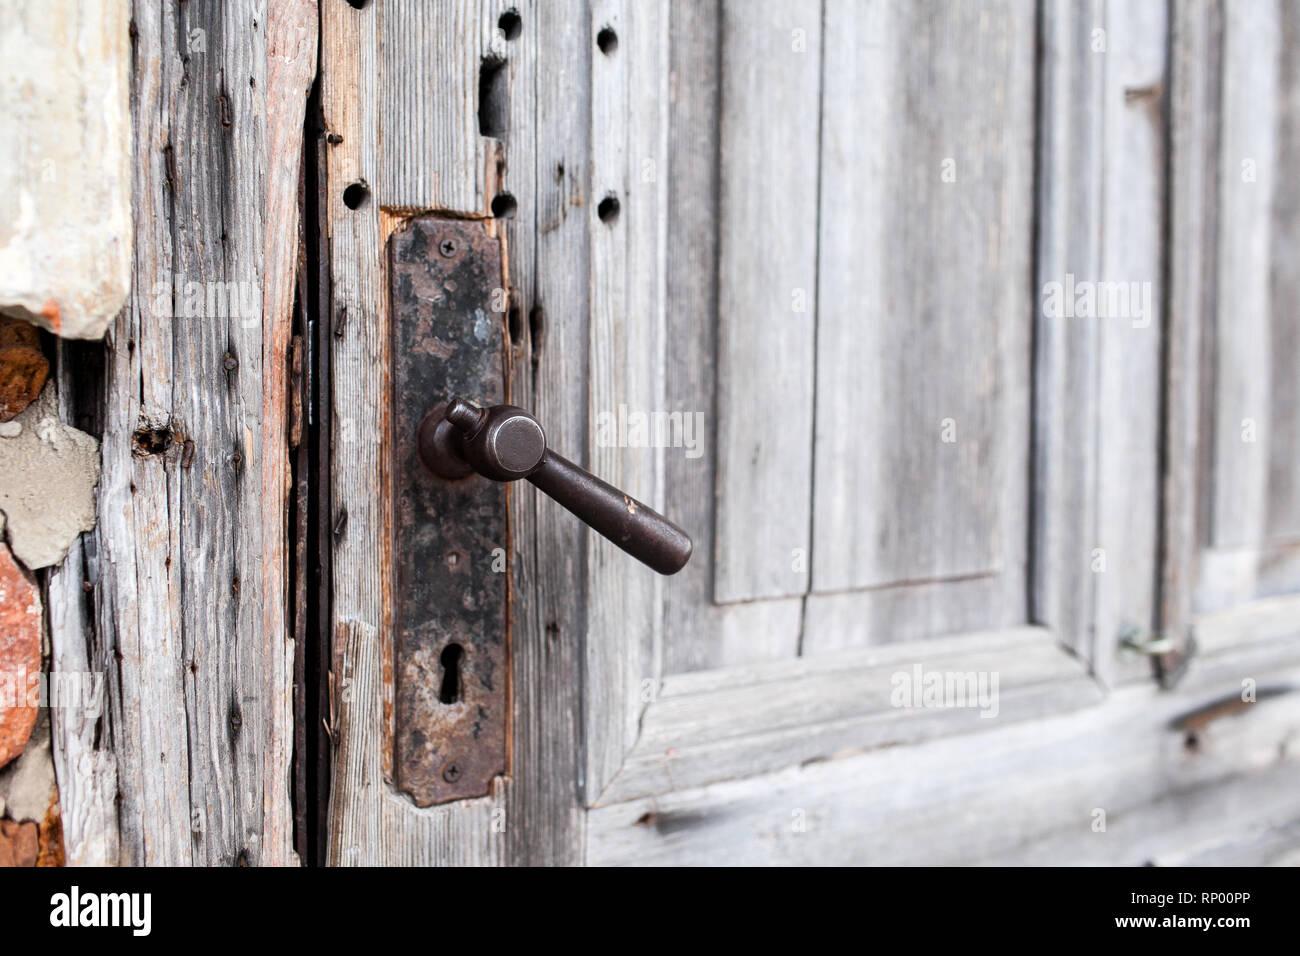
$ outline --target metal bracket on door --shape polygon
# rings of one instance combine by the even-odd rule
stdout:
[[[470,396],[489,405],[505,401],[506,349],[503,316],[492,308],[504,285],[500,244],[479,221],[425,218],[415,219],[389,239],[390,316],[392,329],[390,450],[394,532],[392,562],[394,718],[393,727],[393,773],[395,785],[421,806],[488,794],[492,778],[506,772],[508,702],[508,574],[505,563],[509,551],[506,486],[474,474],[449,480],[423,466],[417,447],[421,423],[430,412],[430,397]]]

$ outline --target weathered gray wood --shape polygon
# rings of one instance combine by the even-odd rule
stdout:
[[[662,448],[618,446],[617,437],[598,427],[603,416],[617,417],[620,406],[646,414],[663,408],[666,186],[659,171],[666,169],[669,7],[666,1],[597,0],[591,7],[590,40],[595,47],[602,29],[617,33],[617,48],[593,54],[591,76],[591,198],[585,210],[590,232],[590,321],[587,354],[589,377],[589,462],[593,471],[632,496],[662,509]],[[615,774],[637,732],[646,683],[654,685],[661,632],[661,578],[598,535],[587,534],[587,633],[584,695],[587,750],[586,793],[593,800]],[[600,204],[611,197],[620,204],[617,216],[601,215]]]
[[[420,809],[391,788],[392,661],[390,588],[392,515],[387,493],[388,303],[381,262],[388,234],[412,208],[384,208],[419,194],[432,170],[448,170],[445,195],[461,215],[486,216],[485,188],[462,160],[489,145],[465,142],[450,134],[429,141],[422,139],[436,117],[420,112],[425,78],[411,75],[402,63],[383,59],[381,52],[416,15],[406,6],[381,16],[373,2],[359,11],[343,0],[322,3],[322,101],[327,131],[342,139],[328,147],[326,172],[332,289],[333,466],[331,527],[338,528],[333,559],[333,728],[336,735],[329,828],[329,862],[346,865],[459,862],[498,863],[504,859],[508,781],[501,781],[489,798]],[[485,23],[496,24],[479,3],[442,6],[426,25],[429,34],[443,33],[439,43],[464,42],[476,48]],[[382,158],[381,118],[387,139],[420,143],[415,167]],[[468,105],[461,96],[443,104],[457,134],[479,140],[477,125],[459,122]],[[370,197],[355,210],[343,203],[343,190],[357,181],[370,185]],[[380,91],[387,89],[392,113],[381,113]],[[477,64],[459,66],[477,83]],[[415,91],[398,91],[402,82],[417,85]]]
[[[821,7],[812,0],[722,3],[722,99],[718,267],[718,339],[716,519],[714,598],[720,602],[799,595],[807,591],[812,469],[814,338],[817,313],[817,185],[819,106],[822,66]],[[834,308],[853,308],[850,303],[833,303]]]
[[[7,0],[0,1],[0,60],[12,66],[0,79],[0,112],[5,118],[6,133],[0,152],[0,308],[69,338],[99,338],[122,305],[131,279],[131,194],[132,172],[131,121],[128,99],[131,86],[131,48],[128,34],[129,6],[116,0],[55,0],[37,5]]]
[[[506,132],[504,186],[519,203],[515,218],[505,222],[512,307],[519,311],[510,324],[515,341],[511,400],[535,410],[556,447],[576,452],[587,436],[586,364],[571,357],[585,354],[588,338],[588,176],[590,71],[593,49],[584,2],[570,0],[565,4],[518,4],[522,35],[504,46],[509,79],[510,128]],[[512,801],[507,829],[511,864],[577,865],[584,856],[585,817],[580,786],[585,764],[581,731],[586,595],[586,559],[583,526],[524,481],[511,485],[511,529],[514,572],[511,646],[514,711],[512,734]]]
[[[1281,35],[1276,2],[1240,6],[1226,18],[1223,29],[1218,227],[1218,309],[1215,319],[1215,391],[1211,542],[1215,545],[1260,545],[1266,540],[1269,451],[1272,444],[1271,385],[1271,298],[1270,294],[1272,198],[1286,174],[1276,166],[1277,116],[1259,105],[1277,101]]]
[[[119,829],[115,802],[118,791],[116,757],[99,732],[106,717],[103,708],[108,705],[106,673],[111,651],[103,646],[93,626],[93,601],[83,585],[98,576],[83,539],[75,539],[64,562],[50,571],[47,599],[51,652],[50,672],[61,679],[75,674],[78,681],[102,680],[99,700],[82,698],[82,706],[51,708],[51,742],[58,788],[65,863],[69,865],[114,866],[119,860]],[[66,345],[62,345],[56,372],[60,419],[68,425],[90,425],[74,421],[72,396],[78,392],[78,378],[86,378],[86,369],[72,369]]]
[[[714,453],[717,418],[714,399],[718,381],[718,255],[722,16],[720,5],[678,0],[672,4],[669,76],[667,169],[660,174],[668,198],[666,308],[665,408],[703,424],[696,434],[698,449],[671,448],[663,455],[666,512],[693,537],[696,552],[690,563],[664,585],[663,672],[670,673],[797,656],[803,609],[799,598],[717,605],[712,602],[716,468]]]
[[[292,642],[284,627],[286,588],[283,569],[285,404],[287,364],[283,359],[297,244],[275,238],[293,232],[298,180],[296,148],[315,47],[313,6],[307,3],[278,6],[269,20],[259,9],[178,9],[140,0],[134,8],[135,67],[133,77],[135,257],[131,300],[110,330],[99,510],[95,626],[109,676],[107,728],[117,766],[120,863],[157,864],[292,864],[290,788]],[[268,153],[288,150],[288,162]]]
[[[1149,676],[1149,663],[1136,656],[1119,659],[1114,648],[1130,627],[1147,634],[1156,626],[1161,395],[1160,391],[1164,154],[1165,4],[1152,2],[1121,6],[1044,7],[1036,302],[1036,360],[1040,384],[1035,394],[1034,617],[1060,631],[1063,639],[1106,681]],[[1093,304],[1072,315],[1051,311],[1048,291],[1053,283],[1069,298],[1072,275],[1076,290],[1086,283],[1120,283],[1138,293],[1103,309],[1099,285]]]
[[[847,753],[973,731],[1012,721],[1035,718],[1098,702],[1101,692],[1077,660],[1063,654],[1047,632],[1036,627],[961,636],[927,641],[924,657],[908,644],[824,654],[792,661],[761,662],[732,670],[686,674],[666,679],[658,697],[642,715],[640,734],[621,771],[601,796],[602,805],[771,771]],[[981,718],[981,708],[902,708],[893,706],[896,674],[912,675],[916,666],[925,672],[984,675],[985,690],[996,690],[996,712]]]
[[[1211,445],[1201,426],[1211,396],[1201,383],[1209,379],[1203,337],[1213,319],[1215,215],[1218,190],[1217,157],[1220,24],[1215,3],[1175,4],[1170,15],[1168,216],[1168,320],[1166,327],[1165,455],[1160,606],[1162,632],[1184,649],[1191,625],[1206,503],[1207,456]]]
[[[1028,426],[1020,415],[1030,380],[1026,331],[1032,226],[1034,16],[1026,4],[920,6],[893,2],[866,4],[847,1],[827,4],[822,122],[813,589],[825,591],[997,572],[1003,560],[1001,506],[1024,507],[1001,496],[1008,483],[1024,482]]]
[[[479,68],[485,57],[501,55],[496,20],[503,5],[497,0],[458,0],[452,3],[375,3],[375,10],[360,9],[353,16],[377,16],[379,36],[383,39],[378,51],[376,90],[379,123],[375,175],[382,186],[381,205],[410,210],[442,210],[456,214],[485,213],[499,179],[497,143],[479,135]]]
[[[1300,79],[1282,54],[1284,40],[1300,31],[1300,19],[1288,5],[1258,4],[1239,8],[1213,5],[1179,8],[1175,24],[1186,38],[1176,49],[1172,132],[1176,146],[1172,159],[1171,267],[1177,301],[1169,351],[1170,461],[1182,463],[1167,479],[1165,610],[1170,628],[1185,631],[1194,613],[1226,611],[1259,598],[1293,592],[1300,583],[1294,450],[1300,413],[1292,371],[1300,349],[1294,310],[1286,307],[1298,282],[1289,250],[1300,223],[1300,209],[1284,181],[1300,128]]]
[[[804,655],[815,655],[847,648],[926,639],[940,635],[1016,626],[1026,623],[1024,538],[1009,543],[1017,557],[1000,574],[828,594],[810,594],[805,600],[802,647]],[[1023,501],[1003,511],[1003,517],[1024,526]]]
[[[1002,723],[978,736],[958,736],[806,765],[769,775],[597,808],[590,813],[589,864],[607,864],[972,864],[987,860],[1017,862],[1033,858],[1034,844],[1077,834],[1103,841],[1120,836],[1108,827],[1175,791],[1183,796],[1216,790],[1232,779],[1235,801],[1247,800],[1260,781],[1294,776],[1296,755],[1279,758],[1279,746],[1300,729],[1300,709],[1290,695],[1261,702],[1240,715],[1213,721],[1192,753],[1171,721],[1232,685],[1165,694],[1148,684],[1129,686],[1113,693],[1104,705],[1017,724]],[[1218,815],[1184,818],[1186,827],[1217,827],[1228,838],[1239,832]],[[1180,803],[1180,810],[1214,812],[1220,801]],[[1108,831],[1092,832],[1097,809],[1105,810]],[[1115,854],[1129,864],[1143,864],[1136,845],[1131,855]],[[1277,676],[1294,681],[1300,674],[1293,669]]]

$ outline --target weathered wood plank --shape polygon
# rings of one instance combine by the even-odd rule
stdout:
[[[1136,655],[1118,658],[1115,647],[1130,627],[1144,634],[1156,627],[1160,450],[1164,172],[1165,6],[1159,2],[1116,6],[1044,7],[1041,75],[1036,359],[1039,381],[1035,404],[1033,611],[1035,619],[1049,625],[1106,680],[1147,678],[1150,665]]]
[[[1175,791],[1184,797],[1235,780],[1236,800],[1246,799],[1258,781],[1295,773],[1296,755],[1279,759],[1279,746],[1300,729],[1300,708],[1291,695],[1260,702],[1239,715],[1214,721],[1191,751],[1172,721],[1219,691],[1204,689],[1165,694],[1148,684],[1126,687],[1111,694],[1104,705],[1016,724],[997,721],[995,728],[977,736],[958,736],[796,767],[780,773],[616,804],[590,811],[589,861],[594,864],[970,864],[992,859],[1009,862],[1033,858],[1035,843],[1073,832],[1107,841],[1117,834],[1091,832],[1098,808],[1119,822]],[[1190,813],[1217,805],[1179,802]],[[1223,827],[1223,818],[1216,816],[1194,825]],[[1143,857],[1119,854],[1128,864],[1142,864]],[[1294,681],[1300,674],[1293,670],[1277,676]]]
[[[718,220],[718,340],[716,517],[714,599],[721,602],[800,595],[807,591],[812,469],[814,339],[817,310],[817,178],[822,61],[821,6],[813,0],[722,3],[722,106]],[[835,309],[852,308],[852,303],[834,303]]]
[[[1168,236],[1167,240],[1168,314],[1172,319],[1166,323],[1165,457],[1163,495],[1160,609],[1161,630],[1183,651],[1191,626],[1202,537],[1207,507],[1206,483],[1210,443],[1200,424],[1208,419],[1209,389],[1201,387],[1209,375],[1205,337],[1213,319],[1215,228],[1218,187],[1217,160],[1220,24],[1215,3],[1174,4],[1170,15]]]
[[[587,436],[586,365],[571,358],[586,353],[588,337],[589,266],[588,224],[591,59],[593,49],[583,0],[567,0],[566,4],[510,4],[520,17],[520,37],[505,42],[510,124],[504,135],[506,164],[503,185],[519,204],[515,218],[505,221],[512,315],[509,324],[514,342],[511,400],[535,411],[556,448],[581,449]],[[524,481],[511,484],[511,520],[513,591],[511,650],[514,705],[511,818],[508,825],[510,862],[527,865],[580,864],[585,854],[585,819],[580,782],[586,766],[581,730],[586,594],[586,557],[582,525]]]
[[[1000,574],[828,594],[809,594],[805,600],[802,647],[804,655],[817,655],[846,648],[926,639],[940,635],[1022,625],[1026,622],[1024,538],[1008,543],[1017,560],[1008,563]],[[1023,531],[1023,501],[1002,511],[1005,523],[1021,524]]]
[[[663,510],[662,448],[624,447],[608,423],[618,417],[620,407],[648,414],[662,409],[664,401],[666,188],[659,171],[666,170],[669,8],[666,1],[597,0],[590,10],[591,78],[591,197],[584,211],[590,233],[590,320],[587,356],[589,377],[589,465],[596,474],[633,496]],[[592,801],[616,773],[636,735],[647,682],[655,682],[662,623],[662,579],[603,538],[590,532],[586,537],[588,606],[584,695],[587,750],[586,794]]]
[[[398,216],[381,208],[379,196],[400,196],[406,177],[425,175],[405,166],[389,167],[381,156],[379,92],[384,83],[381,50],[403,21],[380,18],[373,3],[358,11],[345,0],[326,0],[321,6],[322,105],[327,134],[336,137],[327,151],[326,194],[332,288],[334,343],[332,359],[333,417],[332,527],[334,531],[332,684],[336,703],[333,726],[336,737],[330,806],[329,859],[333,864],[354,865],[446,862],[498,863],[503,859],[507,787],[503,781],[489,798],[421,810],[391,789],[392,662],[390,589],[392,533],[387,468],[389,317],[381,253]],[[383,116],[387,129],[429,122],[429,117],[402,112]],[[344,200],[345,189],[362,182],[368,189],[352,209]],[[472,147],[461,144],[447,147],[460,155]],[[460,210],[464,214],[482,213],[479,205]]]
[[[1258,3],[1228,7],[1223,26],[1218,225],[1218,307],[1215,319],[1212,517],[1209,541],[1216,546],[1262,545],[1269,538],[1268,515],[1269,457],[1273,443],[1271,393],[1273,305],[1270,286],[1273,197],[1287,175],[1277,165],[1278,114],[1260,105],[1278,102],[1282,35],[1278,3]]]
[[[266,216],[297,204],[297,159],[286,168],[268,162],[267,149],[283,147],[300,124],[314,42],[309,6],[282,7],[269,25],[260,9],[172,8],[142,0],[134,6],[135,69],[133,78],[135,258],[131,301],[111,329],[97,539],[96,629],[118,660],[111,668],[109,732],[118,766],[120,862],[142,864],[293,863],[289,783],[291,642],[284,630],[285,582],[281,566],[263,564],[264,549],[283,532],[283,488],[267,502],[260,483],[285,441],[284,379],[288,371],[263,323],[268,301],[280,308],[292,280],[295,254],[281,248],[266,260]],[[268,89],[267,34],[299,41],[277,50],[276,88]],[[267,97],[273,102],[274,133],[268,128]]]
[[[51,743],[59,795],[64,857],[69,866],[116,866],[120,856],[117,811],[117,761],[102,731],[107,720],[110,649],[105,648],[95,632],[93,598],[84,586],[98,578],[92,539],[75,539],[63,563],[50,570],[48,596],[51,655],[50,671],[58,680],[73,679],[83,689],[93,689],[98,680],[99,695],[51,709]],[[59,411],[62,422],[86,429],[94,423],[74,420],[74,395],[83,402],[94,401],[87,393],[95,379],[84,365],[73,368],[67,344],[61,345],[55,375],[59,396]]]
[[[731,671],[679,675],[669,680],[642,717],[641,734],[619,774],[602,795],[601,805],[759,774],[849,753],[979,730],[1011,721],[1031,719],[1095,703],[1102,694],[1079,662],[1066,654],[1041,628],[1019,628],[1004,632],[970,634],[928,642],[924,657],[912,644],[826,654],[781,662],[761,662]],[[929,674],[972,675],[984,702],[978,706],[924,707],[895,706],[904,681],[914,680],[919,667],[922,681]]]
[[[458,215],[486,215],[499,178],[497,142],[480,135],[480,70],[485,59],[499,60],[501,47],[495,35],[497,15],[503,5],[496,0],[458,0],[452,3],[376,3],[374,11],[359,11],[359,15],[377,15],[380,38],[375,94],[380,117],[376,161],[378,196],[381,206],[413,210],[444,210]]]
[[[997,572],[1003,563],[1002,510],[1007,483],[1021,484],[1027,469],[1027,423],[1018,415],[1029,387],[1027,316],[1032,226],[1034,17],[1031,7],[1016,3],[920,6],[890,2],[867,4],[834,1],[827,5],[822,126],[815,478],[812,564],[814,591],[827,591]]]
[[[690,563],[664,585],[663,670],[666,674],[796,656],[803,615],[799,598],[717,605],[713,601],[716,466],[713,452],[717,418],[714,401],[718,378],[718,254],[722,15],[720,5],[677,0],[671,6],[667,166],[661,177],[667,193],[666,324],[665,408],[698,425],[692,434],[696,448],[669,448],[664,455],[664,500],[671,518],[691,535],[696,551]]]

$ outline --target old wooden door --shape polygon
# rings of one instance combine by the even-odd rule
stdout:
[[[435,5],[322,0],[321,63],[333,382],[333,774],[329,856],[334,863],[948,862],[1264,858],[1249,836],[1292,819],[1297,766],[1282,744],[1300,725],[1289,697],[1219,711],[1209,705],[1295,676],[1300,659],[1294,450],[1300,421],[1285,382],[1297,356],[1294,268],[1269,261],[1268,243],[1296,237],[1300,219],[1278,185],[1300,128],[1296,79],[1278,54],[1300,21],[1290,8],[1141,4],[917,3],[857,0],[448,2]],[[487,797],[419,809],[389,786],[384,763],[391,709],[391,504],[384,499],[389,330],[384,248],[395,228],[421,214],[478,219],[504,246],[509,294],[498,317],[511,348],[511,400],[536,412],[556,448],[670,516],[696,538],[694,561],[674,578],[656,577],[523,483],[511,487],[511,719],[509,768]],[[1236,814],[1209,839],[1197,814],[1170,814],[1164,801],[1177,790],[1207,815]],[[1239,309],[1250,334],[1214,335]],[[1243,446],[1238,420],[1268,424]],[[1263,94],[1276,110],[1247,110]]]

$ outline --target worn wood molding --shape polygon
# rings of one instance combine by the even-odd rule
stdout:
[[[668,677],[641,719],[641,733],[619,772],[595,803],[600,806],[882,747],[987,729],[1013,721],[1043,717],[1100,702],[1104,695],[1081,661],[1064,653],[1046,629],[1027,627],[998,632],[970,633],[925,641],[923,654],[911,643],[829,653],[792,662],[768,662],[744,667]],[[900,706],[897,697],[921,675],[970,675],[995,693],[996,706],[983,718],[979,707]]]
[[[781,772],[595,808],[589,814],[589,863],[596,865],[791,864],[965,865],[995,863],[1111,861],[1140,866],[1152,857],[1163,864],[1223,845],[1225,852],[1264,831],[1295,824],[1294,802],[1281,794],[1296,781],[1297,754],[1285,745],[1300,729],[1300,711],[1291,695],[1263,701],[1213,722],[1191,746],[1175,721],[1203,699],[1203,691],[1162,692],[1149,682],[1112,691],[1105,704],[1031,721],[1003,723],[977,737],[962,735],[789,768]],[[1132,818],[1145,818],[1157,825],[1130,844]],[[1161,803],[1177,793],[1180,821],[1171,824]],[[1105,831],[1094,830],[1098,809],[1104,812]],[[1292,669],[1277,676],[1295,683],[1300,673]],[[1194,834],[1213,836],[1202,843],[1182,840]]]

